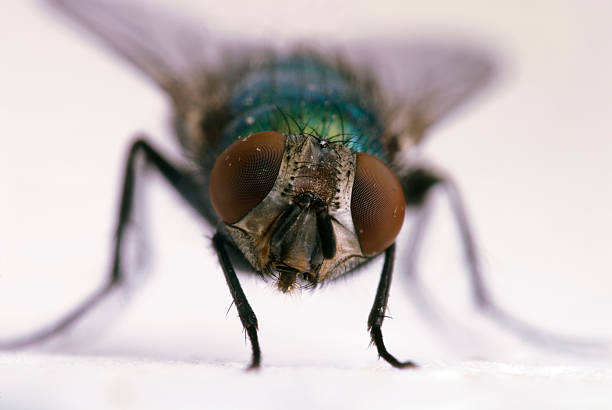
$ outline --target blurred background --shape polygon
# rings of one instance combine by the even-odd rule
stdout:
[[[452,174],[461,189],[479,247],[486,281],[499,305],[537,327],[578,339],[611,339],[612,278],[609,257],[612,246],[612,115],[612,51],[610,22],[612,7],[608,1],[489,2],[468,0],[457,3],[410,1],[349,2],[325,1],[295,2],[182,1],[156,2],[227,36],[330,39],[333,43],[364,36],[470,38],[494,51],[502,69],[495,84],[435,129],[422,147],[423,156]],[[57,317],[93,291],[107,276],[122,165],[130,139],[138,132],[146,132],[157,146],[177,160],[181,157],[168,125],[169,107],[164,96],[147,79],[38,2],[3,3],[0,30],[0,48],[4,55],[0,69],[0,139],[0,337],[22,334]],[[201,224],[156,177],[147,188],[147,209],[153,257],[151,275],[120,312],[93,326],[106,329],[61,344],[54,351],[78,357],[96,356],[206,364],[245,363],[251,355],[211,244],[212,229]],[[430,367],[467,360],[485,360],[534,365],[609,365],[609,359],[587,360],[531,347],[478,314],[471,305],[467,276],[456,233],[444,196],[438,196],[419,269],[429,296],[445,323],[436,327],[421,314],[398,265],[389,305],[392,318],[382,327],[390,351],[402,359],[411,359]],[[270,285],[247,276],[241,281],[259,320],[264,365],[287,367],[387,368],[369,345],[366,323],[382,264],[380,259],[358,274],[312,293],[281,295]],[[7,369],[12,357],[3,355]]]

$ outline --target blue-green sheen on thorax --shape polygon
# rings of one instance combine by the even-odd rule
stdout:
[[[371,103],[366,95],[359,93],[347,77],[314,57],[300,55],[274,61],[256,70],[246,74],[235,87],[228,103],[228,109],[232,120],[224,130],[221,145],[227,148],[234,140],[257,132],[272,130],[288,134],[298,134],[313,135],[331,142],[343,142],[354,151],[367,153],[383,158],[384,152],[379,140],[381,129],[379,120],[370,107]]]

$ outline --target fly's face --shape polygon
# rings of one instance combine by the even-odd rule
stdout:
[[[387,248],[399,233],[404,219],[405,203],[400,183],[394,174],[381,160],[368,154],[355,152],[344,145],[305,135],[289,136],[276,132],[262,132],[237,140],[218,157],[210,175],[210,195],[215,210],[235,243],[256,270],[277,278],[278,289],[286,292],[297,287],[311,287],[347,272]]]

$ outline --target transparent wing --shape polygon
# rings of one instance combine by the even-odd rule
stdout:
[[[358,76],[355,86],[368,88],[380,106],[385,127],[384,141],[393,153],[405,151],[407,145],[418,144],[432,127],[490,83],[495,71],[494,61],[490,54],[470,45],[435,41],[401,41],[382,38],[335,45],[305,42],[295,47],[286,44],[282,47],[217,38],[203,29],[201,22],[195,22],[167,11],[143,6],[136,1],[104,0],[45,0],[50,4],[94,34],[116,53],[136,67],[155,82],[171,97],[175,110],[178,137],[187,151],[197,155],[208,148],[205,123],[216,124],[215,115],[222,110],[232,78],[240,74],[240,69],[266,56],[281,55],[304,46],[327,58],[333,64],[339,61]],[[365,85],[368,72],[373,81]]]
[[[203,25],[173,11],[134,1],[106,0],[45,0],[52,8],[68,17],[97,38],[106,46],[143,73],[155,83],[170,97],[173,104],[178,138],[189,154],[197,156],[208,148],[207,135],[202,125],[206,113],[214,112],[223,101],[224,89],[228,66],[242,66],[258,49],[246,41],[235,41],[227,38],[219,39],[204,29]]]
[[[181,97],[186,86],[199,87],[202,75],[218,67],[222,51],[220,47],[215,47],[216,42],[211,40],[211,36],[201,26],[167,10],[159,10],[131,1],[124,2],[116,0],[45,0],[48,4],[70,18],[99,39],[121,57],[133,65],[156,83],[173,98]]]
[[[364,67],[372,74],[379,90],[379,99],[385,118],[387,143],[391,147],[396,146],[398,150],[407,145],[418,144],[432,127],[484,88],[495,77],[496,65],[492,54],[483,49],[466,43],[456,44],[436,40],[394,41],[376,40],[361,42],[356,47],[346,47],[346,54],[352,65]]]

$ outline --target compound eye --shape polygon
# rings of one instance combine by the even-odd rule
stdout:
[[[230,145],[217,159],[210,173],[210,197],[214,208],[221,220],[227,223],[234,223],[238,221],[266,197],[272,188],[277,178],[282,160],[285,143],[285,135],[278,132],[269,131],[258,133],[239,139]]]
[[[355,175],[352,191],[351,210],[354,225],[364,255],[371,256],[381,252],[393,243],[403,224],[405,211],[405,202],[401,185],[394,173],[379,159],[371,155],[363,153],[357,153]]]

